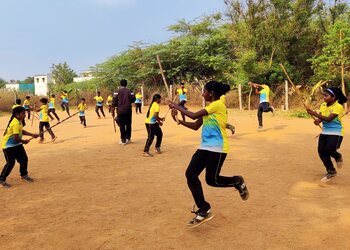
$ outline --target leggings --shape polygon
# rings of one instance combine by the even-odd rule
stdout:
[[[187,184],[191,192],[195,202],[200,211],[206,212],[210,208],[210,204],[205,200],[201,183],[198,177],[205,168],[206,170],[206,174],[205,178],[207,183],[209,186],[225,188],[230,187],[234,187],[237,189],[242,183],[242,178],[238,176],[234,176],[230,177],[220,176],[221,168],[224,162],[227,155],[226,153],[221,153],[198,149],[193,156],[186,171]]]
[[[67,102],[61,102],[61,106],[63,111],[66,110],[67,113],[70,117],[69,108],[69,103]]]
[[[331,160],[331,157],[335,159],[336,161],[340,159],[342,156],[341,154],[337,152],[337,149],[339,149],[341,145],[343,138],[342,136],[332,135],[327,135],[321,134],[319,138],[318,149],[318,153],[320,158],[325,166],[328,173],[333,174],[337,173],[336,169],[335,169]]]
[[[28,114],[28,120],[30,120],[30,117],[31,113],[30,109],[25,109],[25,110]]]
[[[24,148],[22,144],[17,146],[4,149],[3,150],[4,155],[6,160],[6,163],[1,173],[0,178],[0,182],[5,182],[7,177],[11,172],[15,164],[16,159],[17,161],[20,165],[20,176],[24,176],[28,174],[27,169],[28,162],[28,158]]]
[[[103,111],[103,106],[96,106],[95,109],[96,114],[97,112],[98,117],[100,117],[99,111],[100,109],[102,114],[105,118],[104,109]]]
[[[141,110],[142,103],[135,103],[136,111],[137,114],[139,111],[140,115],[142,113]]]
[[[259,126],[263,126],[263,121],[262,116],[263,112],[273,112],[273,110],[270,106],[268,102],[263,102],[259,104],[258,111],[257,115],[258,117]]]
[[[81,123],[82,124],[83,124],[85,128],[86,126],[86,121],[85,116],[79,116]]]
[[[52,121],[53,120],[55,119],[51,116],[50,112],[51,113],[55,116],[58,121],[60,121],[60,119],[56,113],[55,110],[55,108],[49,108],[48,111],[48,115]]]
[[[44,132],[43,134],[44,129],[43,128],[45,127],[47,132],[50,134],[52,139],[55,137],[55,136],[52,130],[51,130],[49,122],[44,122],[40,121],[39,126],[40,139],[43,140],[44,138]]]
[[[155,136],[157,136],[156,144],[155,147],[158,148],[161,146],[162,138],[163,134],[161,129],[158,123],[152,124],[145,123],[148,135],[148,137],[144,148],[144,152],[148,152],[153,141]]]

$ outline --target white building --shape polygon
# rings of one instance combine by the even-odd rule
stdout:
[[[40,75],[35,75],[34,78],[35,91],[35,95],[42,95],[46,96],[48,93],[48,83],[52,81],[52,79],[51,74],[45,74]]]
[[[19,84],[15,81],[11,81],[10,83],[6,83],[5,86],[6,89],[9,89],[17,91],[19,90]]]
[[[85,71],[79,74],[81,75],[79,77],[75,77],[73,78],[73,82],[81,82],[90,80],[96,77],[94,77],[94,72],[92,71]]]

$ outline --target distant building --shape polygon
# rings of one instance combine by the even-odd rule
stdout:
[[[5,84],[5,88],[8,89],[14,90],[18,91],[19,90],[19,86],[18,82],[14,80],[10,80],[10,82]]]
[[[94,78],[95,78],[94,75],[94,71],[85,71],[79,74],[81,75],[79,77],[75,77],[73,78],[73,82],[81,82],[90,80]]]
[[[52,82],[52,78],[51,74],[43,74],[41,75],[35,75],[34,77],[35,95],[42,95],[46,96],[48,93],[48,83]]]

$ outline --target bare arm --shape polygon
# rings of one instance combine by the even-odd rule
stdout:
[[[208,112],[204,109],[201,110],[196,112],[192,112],[188,110],[186,110],[181,106],[177,105],[179,104],[172,103],[168,106],[171,108],[177,109],[178,110],[183,114],[188,117],[194,120],[195,120],[204,116],[208,115]]]
[[[330,122],[338,116],[338,114],[331,113],[328,117],[322,115],[310,109],[307,109],[307,113],[314,116],[318,118],[322,121]]]

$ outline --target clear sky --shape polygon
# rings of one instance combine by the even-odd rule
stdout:
[[[7,80],[13,79],[18,80],[23,80],[28,76],[49,73],[52,63],[58,64],[66,61],[70,67],[78,73],[106,60],[110,57],[125,50],[135,41],[143,41],[147,43],[159,43],[169,40],[174,34],[167,31],[167,27],[181,19],[192,20],[204,14],[211,14],[225,9],[224,0],[0,0],[0,78]]]

